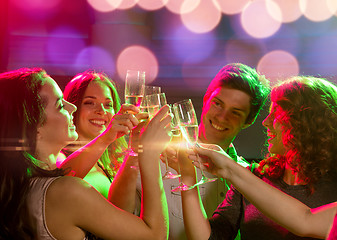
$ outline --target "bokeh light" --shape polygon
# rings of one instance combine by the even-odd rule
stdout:
[[[96,46],[91,46],[83,49],[78,55],[74,64],[74,69],[76,69],[76,72],[82,72],[86,70],[91,69],[99,72],[103,72],[107,74],[112,75],[115,73],[115,63],[110,53],[106,50],[100,47]]]
[[[303,13],[304,16],[312,21],[324,21],[328,19],[333,16],[337,9],[337,4],[327,0],[300,0],[300,8]]]
[[[259,62],[257,66],[257,71],[266,76],[266,78],[270,80],[271,86],[275,85],[278,81],[283,80],[289,77],[299,75],[299,64],[296,58],[291,54],[285,51],[276,50],[271,52],[270,52],[263,56]]]
[[[201,0],[199,5],[192,11],[187,13],[181,14],[181,18],[183,23],[190,31],[198,33],[203,33],[208,32],[214,29],[219,23],[221,19],[222,14],[218,7],[216,7],[214,3],[212,1],[206,0]]]
[[[123,0],[87,0],[87,1],[90,5],[93,8],[97,11],[102,12],[109,12],[114,10],[120,5]]]
[[[165,7],[170,11],[176,14],[182,14],[187,13],[192,11],[200,4],[200,0],[169,0],[166,5]]]
[[[118,9],[124,10],[129,9],[133,7],[137,4],[138,0],[124,0],[119,4]]]
[[[265,1],[257,0],[258,1],[250,2],[243,10],[241,16],[241,23],[246,32],[250,35],[256,38],[265,38],[270,36],[277,32],[281,26],[281,22],[274,19],[281,19],[281,11],[276,3],[270,2],[269,7],[273,9],[272,12],[278,17],[271,17],[267,8]]]
[[[266,0],[266,3],[267,9],[272,17],[277,21],[285,23],[287,23],[295,21],[302,16],[302,12],[300,8],[299,0]],[[275,8],[274,9],[274,4],[277,4],[278,8],[281,12],[281,15],[278,14],[273,12]]]
[[[249,0],[234,0],[236,1],[230,0],[213,0],[213,2],[215,2],[220,6],[221,10],[224,14],[228,14],[228,15],[241,13],[241,12],[246,5],[251,1]]]
[[[127,70],[141,70],[146,72],[146,83],[148,84],[152,82],[157,77],[158,73],[158,62],[154,54],[148,49],[142,46],[135,45],[126,48],[120,53],[117,59],[117,71],[120,78],[124,80],[125,76]]]
[[[168,1],[169,0],[138,0],[138,6],[144,9],[144,10],[151,11],[157,10],[164,7]]]

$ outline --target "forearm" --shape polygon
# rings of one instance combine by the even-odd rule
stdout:
[[[196,188],[186,191],[181,192],[182,200],[182,204],[183,214],[185,229],[188,239],[194,240],[195,239],[201,240],[204,239],[208,239],[211,233],[210,225],[202,203],[198,187],[194,187]],[[191,169],[186,169],[181,171],[182,176],[181,181],[185,184],[192,187],[196,182],[196,173],[194,167]]]
[[[81,178],[84,178],[96,163],[110,143],[105,142],[98,136],[90,142],[81,148],[77,150],[69,156],[61,163],[60,168],[67,169],[71,169],[71,175]]]
[[[110,187],[108,199],[111,203],[120,208],[133,214],[135,207],[136,183],[137,183],[138,171],[136,166],[138,166],[138,157],[131,156],[127,156],[117,173]]]
[[[329,226],[328,221],[332,222],[334,214],[334,210],[322,211],[312,214],[310,208],[296,199],[284,193],[264,182],[246,169],[233,162],[229,162],[228,167],[229,174],[227,173],[228,178],[237,189],[239,191],[254,205],[267,216],[284,227],[295,234],[302,236],[309,236],[319,238],[324,238],[327,234]]]
[[[159,159],[159,154],[153,154],[150,149],[144,149],[144,152],[139,154],[139,164],[141,176],[142,186],[142,202],[141,217],[144,221],[149,227],[152,232],[152,236],[156,239],[166,239],[168,234],[168,210],[166,198],[165,193],[162,182],[160,170]],[[153,158],[157,158],[159,161],[153,161]],[[149,161],[153,162],[150,164],[147,162]]]

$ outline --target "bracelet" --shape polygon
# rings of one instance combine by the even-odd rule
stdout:
[[[143,145],[139,144],[141,145],[138,145],[138,153],[143,153]]]

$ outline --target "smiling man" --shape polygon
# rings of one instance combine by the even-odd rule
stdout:
[[[253,124],[264,104],[269,93],[269,85],[267,80],[253,69],[243,64],[237,63],[233,63],[225,66],[220,70],[210,84],[203,99],[203,106],[199,128],[199,141],[203,143],[212,144],[217,144],[230,155],[233,160],[246,167],[248,163],[237,155],[236,151],[232,143],[239,132]],[[179,184],[179,180],[164,180],[164,186],[167,197],[170,219],[169,239],[186,239],[183,221],[182,206],[180,200],[180,193],[172,193],[171,190]],[[219,180],[214,182],[200,185],[198,194],[202,201],[207,216],[211,217],[213,212],[223,200],[229,188],[228,184]],[[193,174],[181,177],[188,177],[193,181],[190,183],[183,181],[186,185],[193,185],[196,180],[194,166],[190,163],[187,169],[181,169],[183,173],[188,172]],[[197,176],[201,176],[199,168],[197,170]],[[213,176],[206,172],[205,175],[212,178]],[[191,190],[183,193],[184,194],[189,193]]]

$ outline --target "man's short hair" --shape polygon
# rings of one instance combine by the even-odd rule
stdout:
[[[204,96],[203,101],[204,106],[209,99],[212,94],[217,88],[222,87],[230,88],[242,91],[246,93],[251,97],[250,104],[250,112],[247,118],[245,123],[251,124],[254,123],[259,113],[267,99],[270,90],[269,86],[269,82],[264,76],[259,74],[256,70],[246,65],[239,63],[232,63],[223,67],[217,74],[211,82]]]

